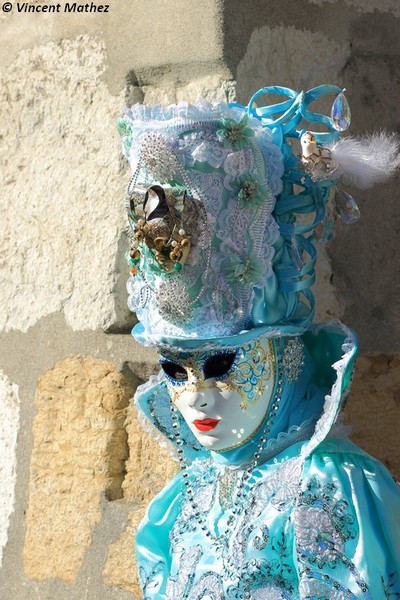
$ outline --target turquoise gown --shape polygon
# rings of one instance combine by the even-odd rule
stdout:
[[[305,345],[306,359],[301,376],[296,382],[285,380],[277,418],[257,464],[245,481],[243,474],[256,450],[261,433],[239,448],[223,453],[210,452],[200,446],[182,419],[180,423],[180,437],[187,466],[153,500],[137,533],[137,556],[143,598],[162,600],[221,600],[225,599],[278,600],[400,600],[400,495],[398,487],[385,467],[346,438],[346,429],[340,423],[339,414],[348,395],[356,352],[356,341],[353,333],[337,322],[326,326],[314,326],[300,338]],[[173,418],[165,382],[161,376],[138,389],[136,400],[143,426],[174,452]],[[193,491],[192,501],[186,491],[185,476]],[[281,339],[274,342],[277,346],[285,341]]]

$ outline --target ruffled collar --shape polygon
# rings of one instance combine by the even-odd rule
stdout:
[[[300,380],[293,385],[286,385],[282,397],[282,408],[262,452],[259,463],[271,460],[286,448],[301,440],[308,440],[303,444],[301,454],[304,459],[330,435],[337,421],[342,406],[350,387],[357,346],[355,334],[341,323],[336,321],[325,325],[312,326],[301,338],[307,351],[305,366]],[[139,419],[144,429],[177,460],[176,441],[171,410],[171,405],[163,374],[160,374],[138,388],[135,397]],[[180,437],[186,461],[191,462],[197,459],[212,458],[214,462],[227,466],[241,466],[251,461],[262,433],[262,429],[245,445],[225,453],[210,452],[199,444],[183,419],[178,416],[179,421]]]

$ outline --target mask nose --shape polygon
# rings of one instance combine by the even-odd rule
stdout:
[[[206,391],[202,390],[198,390],[191,393],[187,396],[187,404],[192,408],[199,410],[204,410],[213,406],[215,402],[213,395],[213,390],[210,389]]]

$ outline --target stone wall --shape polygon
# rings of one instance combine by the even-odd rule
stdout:
[[[16,2],[11,12],[0,12],[2,51],[0,58],[1,211],[0,266],[0,482],[0,596],[1,600],[101,600],[139,598],[133,546],[134,532],[150,499],[176,472],[176,463],[141,430],[130,402],[135,389],[156,369],[156,354],[135,344],[129,333],[134,320],[126,308],[125,221],[122,198],[129,174],[120,154],[115,122],[126,102],[172,102],[199,98],[246,101],[257,88],[274,83],[303,89],[326,81],[346,86],[353,111],[353,133],[399,127],[399,8],[397,0],[248,0],[161,1],[111,0],[108,13],[62,13],[35,13],[18,12]],[[395,423],[399,416],[400,393],[399,368],[400,336],[398,259],[400,222],[395,182],[360,195],[362,222],[350,228],[340,227],[328,250],[321,249],[317,292],[319,321],[339,315],[360,334],[362,355],[346,417],[353,424],[353,438],[400,475]]]

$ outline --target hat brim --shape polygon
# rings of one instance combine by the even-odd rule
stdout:
[[[176,337],[161,335],[149,335],[146,331],[142,323],[138,322],[132,330],[133,337],[140,343],[149,347],[170,349],[184,351],[194,351],[200,349],[227,348],[232,348],[240,346],[253,340],[256,338],[266,336],[270,337],[295,336],[304,334],[309,327],[303,324],[297,326],[295,323],[283,325],[265,325],[242,331],[234,335],[202,338],[203,337]]]

